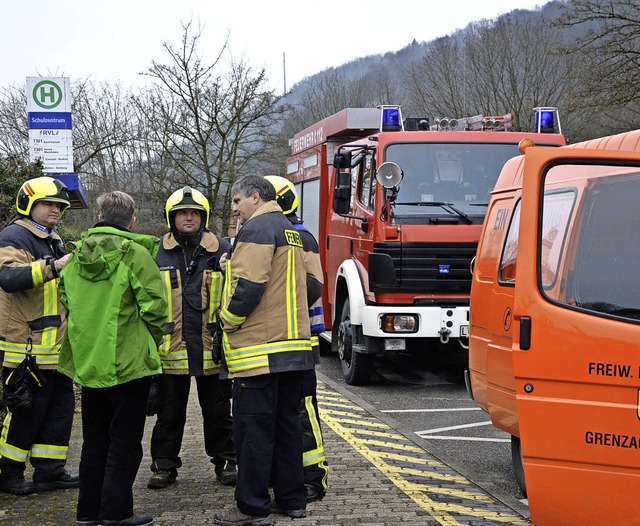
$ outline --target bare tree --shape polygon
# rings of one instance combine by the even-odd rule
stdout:
[[[212,205],[212,227],[226,233],[230,216],[230,188],[237,178],[251,170],[258,159],[275,119],[282,111],[272,90],[266,88],[267,78],[264,69],[256,72],[243,61],[233,61],[225,41],[212,63],[205,62],[199,55],[199,46],[203,30],[192,28],[192,22],[183,26],[182,41],[178,47],[166,42],[163,46],[168,58],[167,64],[154,61],[146,73],[154,82],[152,86],[133,98],[139,123],[138,141],[142,144],[142,154],[139,158],[139,168],[145,172],[158,189],[166,193],[186,183],[203,191]]]
[[[422,108],[423,113],[451,117],[462,117],[477,114],[495,115],[505,112],[514,112],[516,119],[516,129],[527,130],[531,127],[530,117],[532,108],[536,106],[561,106],[569,100],[572,86],[571,61],[557,53],[562,43],[560,31],[551,27],[542,19],[533,17],[527,20],[504,18],[497,21],[484,20],[473,24],[463,32],[434,42],[419,65],[408,73],[408,91],[414,105]]]
[[[83,81],[75,84],[72,109],[74,116],[74,169],[85,174],[92,180],[92,185],[104,184],[126,188],[130,188],[130,181],[118,179],[126,165],[126,160],[122,158],[121,150],[131,144],[133,137],[132,133],[131,112],[128,101],[128,95],[119,84],[111,85],[104,83],[97,85],[90,81]]]
[[[635,0],[572,0],[563,6],[564,11],[559,20],[559,26],[571,29],[580,36],[566,49],[567,53],[579,58],[582,66],[575,71],[580,75],[580,81],[577,87],[575,106],[576,111],[584,110],[590,121],[597,121],[611,128],[613,132],[640,127],[640,92],[637,88],[640,82],[640,4]]]
[[[28,129],[26,105],[27,107],[26,94],[24,86],[17,86],[15,85],[0,89],[0,155],[7,157],[21,158],[24,162],[28,162]]]
[[[352,77],[342,68],[332,69],[314,78],[306,79],[300,86],[301,95],[299,101],[287,108],[287,113],[279,132],[274,138],[274,148],[279,160],[278,166],[273,168],[274,173],[283,173],[287,157],[291,152],[288,142],[295,134],[323,119],[346,108],[366,107],[373,108],[382,104],[402,104],[403,92],[400,79],[390,76],[384,57],[377,67],[359,76]]]
[[[417,114],[445,117],[464,116],[468,111],[469,104],[466,99],[466,71],[461,60],[465,54],[464,46],[459,38],[445,37],[436,40],[432,43],[424,57],[416,66],[407,71],[406,82],[407,97]]]
[[[375,107],[381,104],[398,104],[401,91],[397,82],[390,78],[382,64],[374,70],[354,78],[349,77],[343,69],[332,69],[320,76],[307,80],[300,101],[293,110],[289,118],[289,131],[299,131],[337,112],[350,107]]]
[[[74,168],[76,172],[85,171],[93,177],[111,176],[114,172],[113,167],[107,168],[104,164],[105,160],[101,158],[105,153],[130,142],[131,137],[128,129],[128,118],[127,97],[123,95],[120,86],[111,86],[105,83],[97,86],[87,79],[72,83],[72,111],[74,118]],[[25,87],[12,86],[0,90],[0,152],[6,156],[18,156],[28,160],[28,131]],[[102,169],[97,169],[99,164],[103,164]]]

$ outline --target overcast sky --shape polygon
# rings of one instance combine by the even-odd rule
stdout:
[[[490,19],[518,8],[532,9],[547,2],[532,0],[370,0],[355,1],[321,0],[11,0],[2,2],[0,21],[0,86],[24,85],[26,76],[61,76],[99,81],[120,82],[126,88],[141,82],[139,74],[147,69],[153,60],[164,62],[163,41],[179,45],[182,32],[181,23],[192,20],[204,27],[201,51],[203,60],[214,59],[229,33],[229,47],[235,59],[244,58],[255,68],[265,67],[272,87],[279,91],[283,90],[285,69],[287,89],[303,78],[332,66],[338,66],[359,57],[399,50],[414,41],[424,42],[449,34],[473,21]]]

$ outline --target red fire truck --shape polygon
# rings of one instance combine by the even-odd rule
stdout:
[[[427,118],[403,119],[399,105],[373,108],[347,108],[303,130],[291,140],[292,155],[287,161],[286,176],[295,183],[300,201],[299,215],[319,241],[325,281],[323,298],[326,330],[320,341],[340,356],[345,381],[353,386],[371,381],[376,355],[387,352],[467,351],[468,347],[471,268],[491,192],[504,162],[519,154],[518,144],[524,139],[532,139],[538,145],[565,146],[556,107],[535,109],[535,132],[512,132],[513,115],[436,119],[432,125]]]

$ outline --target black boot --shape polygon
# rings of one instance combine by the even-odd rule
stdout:
[[[40,492],[46,492],[61,489],[79,488],[79,475],[71,475],[65,470],[59,477],[53,480],[38,482],[35,483],[35,491]]]
[[[34,493],[36,491],[35,486],[32,482],[25,480],[22,473],[13,473],[6,475],[0,475],[0,492],[9,493],[17,495],[26,495]]]
[[[119,520],[103,520],[100,522],[100,526],[152,526],[155,522],[152,516],[146,515],[135,515],[130,518],[118,521]]]

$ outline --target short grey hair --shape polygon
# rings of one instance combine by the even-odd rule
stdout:
[[[235,182],[231,190],[231,195],[233,196],[240,193],[246,197],[248,197],[255,192],[257,192],[261,199],[266,202],[276,200],[276,192],[273,184],[262,176],[258,175],[246,175]]]
[[[97,202],[102,221],[110,223],[123,228],[127,228],[133,218],[135,210],[135,202],[131,196],[121,191],[113,191],[102,194],[97,198]]]

